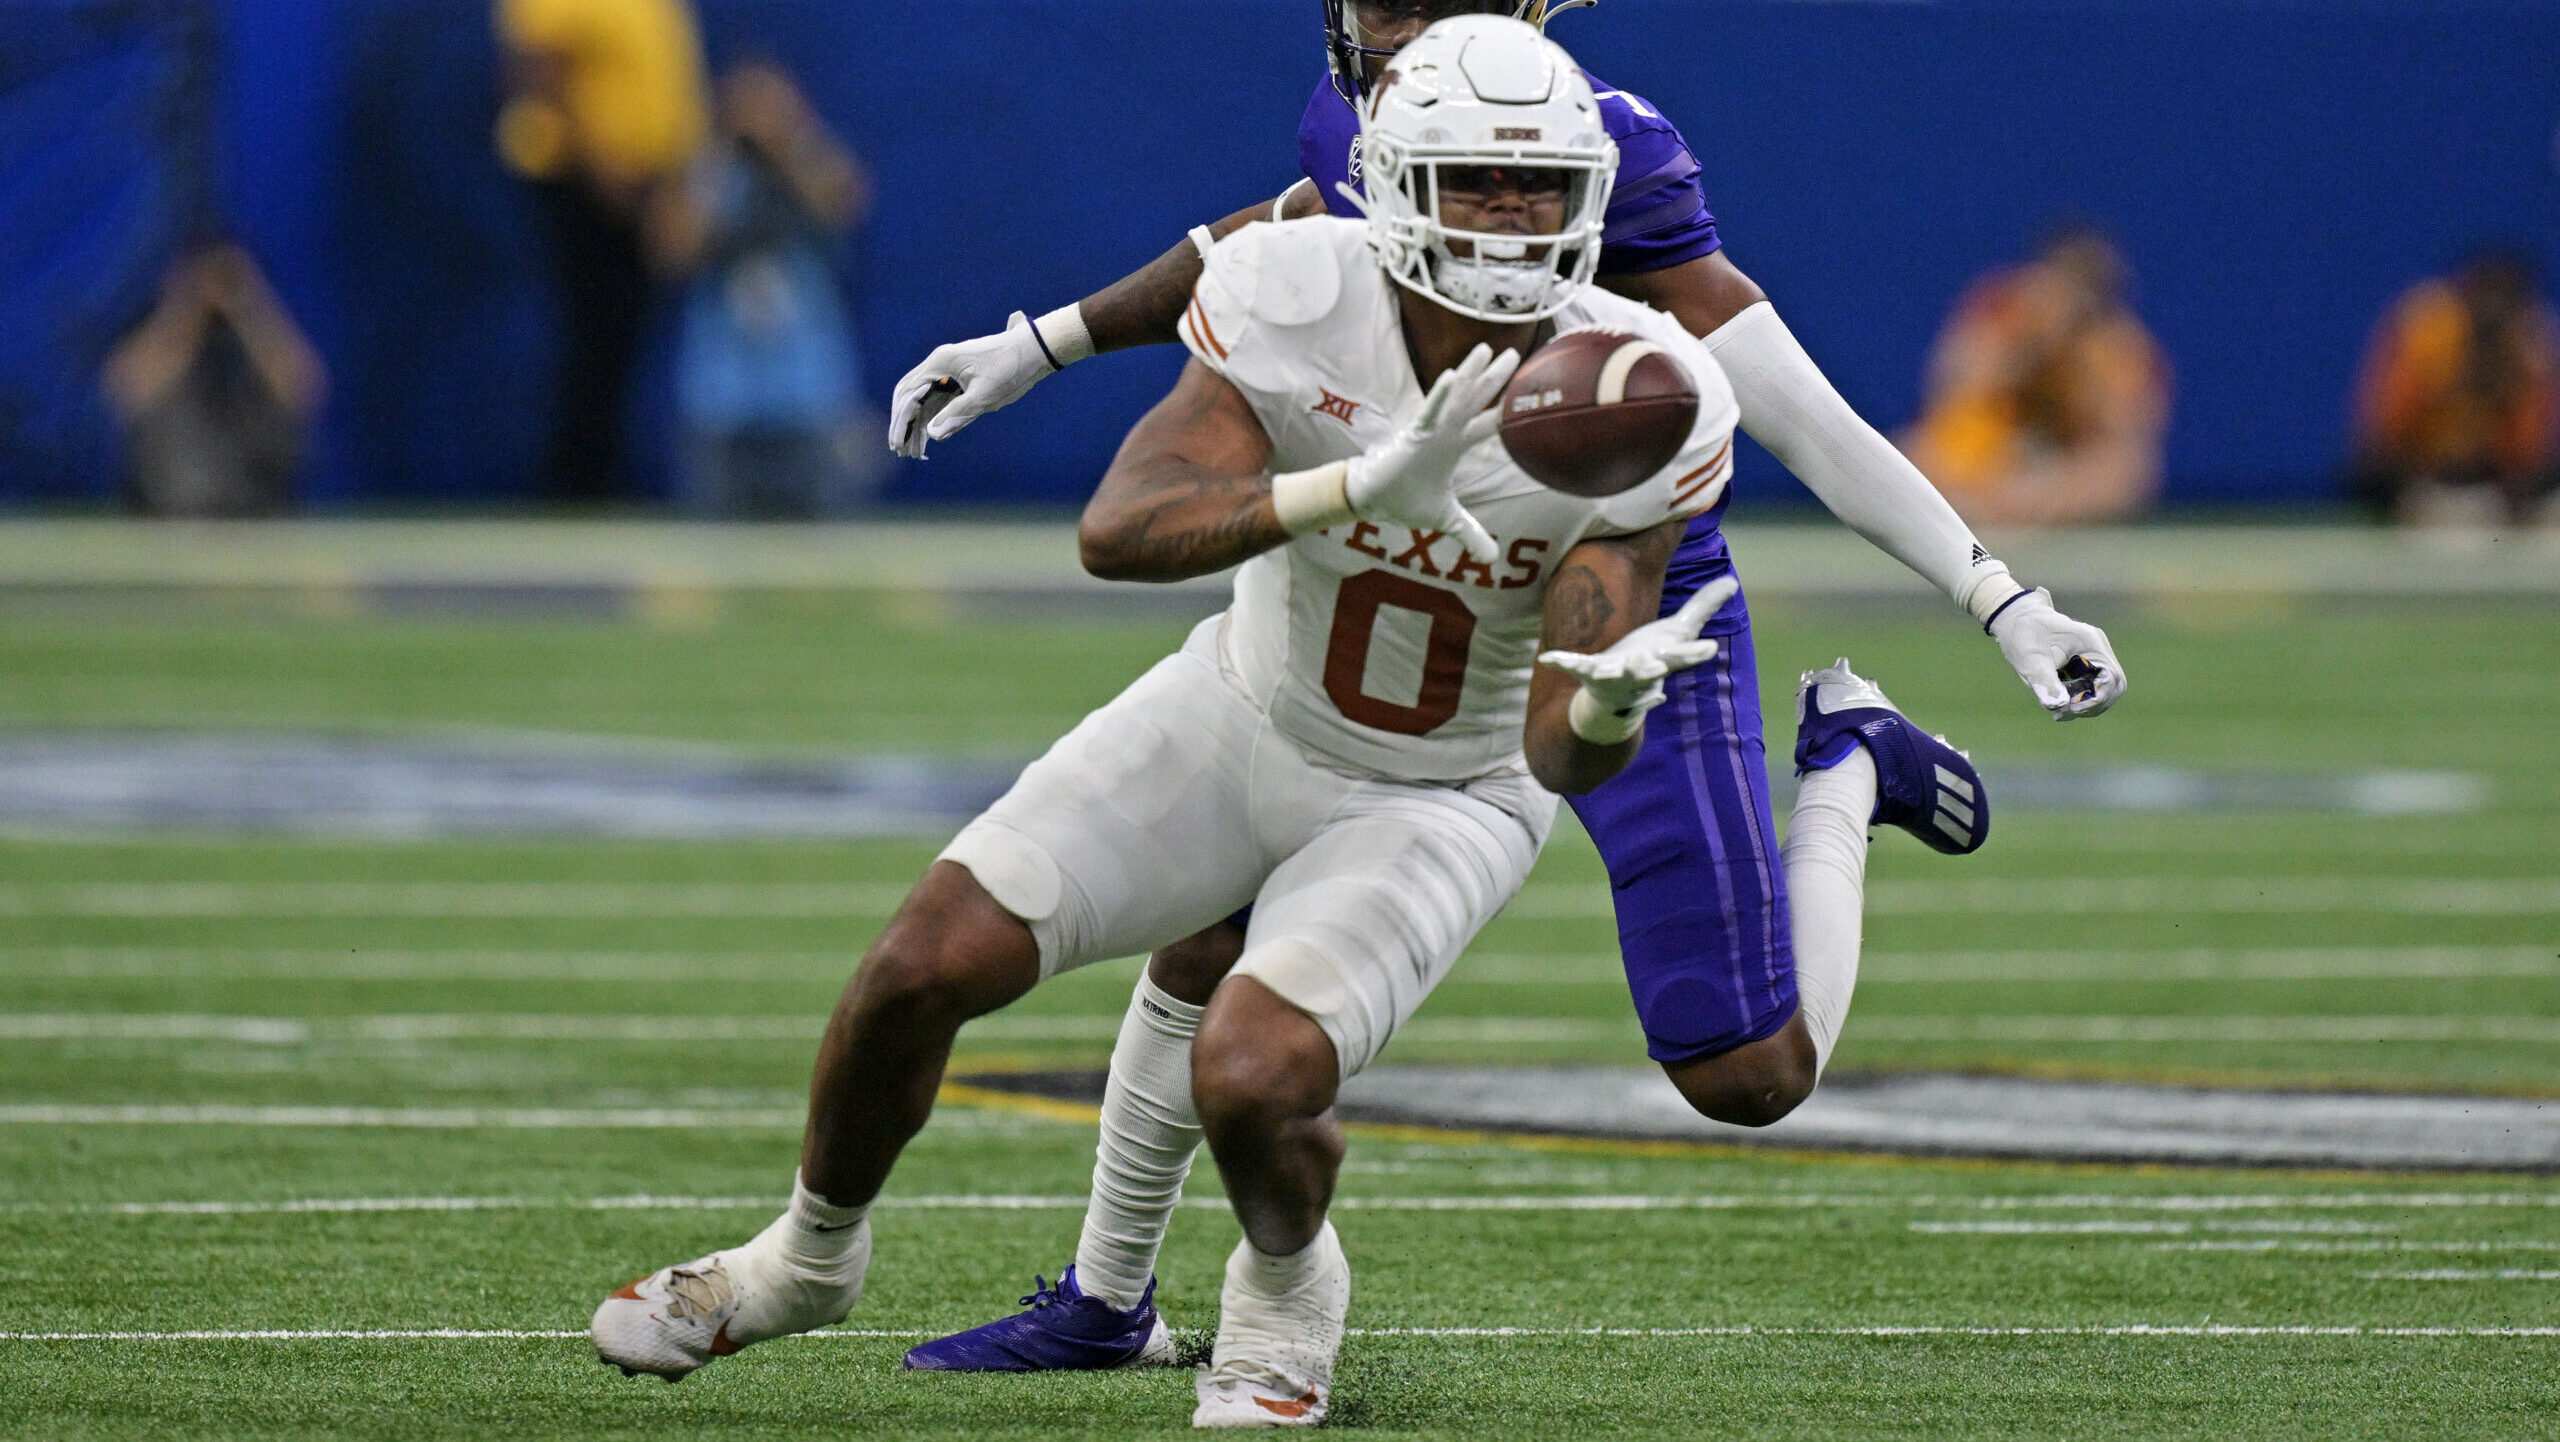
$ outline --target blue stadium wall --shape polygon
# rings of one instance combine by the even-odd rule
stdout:
[[[1599,75],[1656,101],[1692,141],[1735,259],[1764,285],[1852,402],[1887,427],[1914,414],[1922,357],[1950,301],[1981,271],[2019,256],[2057,216],[2091,218],[2118,233],[2138,274],[2138,302],[2178,369],[2171,500],[2300,505],[2334,498],[2350,380],[2369,324],[2399,288],[2487,241],[2522,245],[2560,273],[2560,7],[2467,0],[2068,0],[1881,4],[1608,0],[1558,19],[1552,33]],[[509,504],[529,494],[554,328],[531,214],[490,153],[497,67],[484,4],[463,0],[0,0],[0,501],[81,504],[110,495],[116,458],[91,378],[98,351],[148,303],[159,261],[196,217],[212,217],[251,243],[330,362],[335,388],[308,494],[319,505]],[[932,5],[702,0],[714,60],[756,52],[783,58],[875,170],[880,196],[869,229],[844,250],[873,397],[927,348],[1076,296],[1157,254],[1192,224],[1275,193],[1294,176],[1294,123],[1320,70],[1317,0],[944,0]],[[1167,384],[1179,354],[1161,350],[1082,365],[918,463],[898,463],[888,496],[909,504],[1073,504],[1086,494],[1126,425]],[[638,433],[660,438],[665,411],[662,359],[633,407]],[[1791,488],[1763,458],[1745,500],[1786,500]]]

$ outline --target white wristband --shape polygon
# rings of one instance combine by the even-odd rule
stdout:
[[[1352,520],[1355,516],[1347,496],[1348,461],[1339,461],[1307,470],[1273,475],[1270,484],[1275,513],[1286,531],[1294,537]]]
[[[1062,369],[1068,365],[1090,357],[1095,353],[1094,344],[1077,303],[1048,312],[1031,322],[1034,335],[1054,369]]]
[[[2027,588],[2015,581],[2006,567],[1994,563],[1979,570],[1970,583],[1961,604],[1977,622],[1987,625],[1995,611]]]
[[[1601,746],[1615,746],[1633,737],[1641,728],[1649,706],[1639,705],[1622,714],[1604,709],[1587,688],[1577,688],[1568,708],[1568,726],[1577,737],[1590,744]]]
[[[1187,234],[1205,265],[1216,241],[1210,227],[1205,224],[1193,227]]]

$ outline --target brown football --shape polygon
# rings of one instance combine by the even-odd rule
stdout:
[[[1699,394],[1686,368],[1658,345],[1628,333],[1589,329],[1561,334],[1528,356],[1498,399],[1500,439],[1514,462],[1535,479],[1561,492],[1595,498],[1617,494],[1641,484],[1671,462],[1689,438],[1699,409]]]

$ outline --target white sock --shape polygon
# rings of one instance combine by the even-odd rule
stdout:
[[[1335,1229],[1327,1222],[1309,1245],[1293,1255],[1274,1256],[1260,1252],[1247,1240],[1241,1240],[1227,1262],[1213,1361],[1219,1365],[1244,1359],[1275,1365],[1329,1388],[1344,1329],[1350,1297],[1350,1275]]]
[[[870,1206],[838,1207],[809,1190],[796,1173],[793,1196],[788,1210],[767,1232],[786,1258],[805,1270],[824,1272],[840,1267],[861,1243]]]
[[[1846,1018],[1856,980],[1862,941],[1864,873],[1868,847],[1867,826],[1876,802],[1877,784],[1874,761],[1862,745],[1834,767],[1804,775],[1781,852],[1788,889],[1800,1011],[1817,1050],[1817,1070],[1826,1065]]]
[[[1135,1306],[1150,1284],[1160,1246],[1203,1136],[1192,1095],[1190,1051],[1204,1008],[1178,1000],[1142,975],[1124,1019],[1111,1059],[1091,1195],[1075,1261],[1080,1289],[1125,1311]]]
[[[1247,1238],[1231,1256],[1229,1275],[1254,1296],[1276,1300],[1302,1289],[1329,1259],[1330,1254],[1340,1253],[1339,1243],[1328,1220],[1309,1245],[1294,1253],[1283,1255],[1263,1254]]]

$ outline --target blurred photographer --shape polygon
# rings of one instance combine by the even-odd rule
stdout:
[[[2160,490],[2171,393],[2170,370],[2156,342],[2127,302],[2128,274],[2121,256],[2105,236],[2084,227],[2057,234],[2033,261],[1978,281],[1950,318],[1930,357],[1925,414],[1901,440],[1903,450],[1967,521],[1980,526],[2030,526],[2102,522],[2130,517],[2148,509]]]
[[[2539,295],[2528,263],[2512,253],[2489,251],[2449,276],[2428,278],[2405,292],[2375,329],[2356,394],[2354,487],[2359,497],[2380,515],[2407,525],[2472,525],[2528,522],[2547,509],[2560,454],[2560,322]]]
[[[662,191],[651,218],[651,243],[662,268],[689,275],[677,362],[684,500],[690,510],[708,516],[783,519],[839,513],[862,504],[883,467],[868,445],[855,445],[860,378],[855,333],[830,253],[867,206],[869,181],[855,156],[831,135],[788,74],[772,62],[739,64],[719,82],[715,129],[681,186]]]
[[[305,458],[307,433],[325,399],[324,365],[245,249],[217,240],[185,251],[167,270],[155,308],[108,354],[102,385],[123,432],[127,457],[127,500],[144,514],[175,517],[249,517],[281,514],[291,507],[293,481]]]

